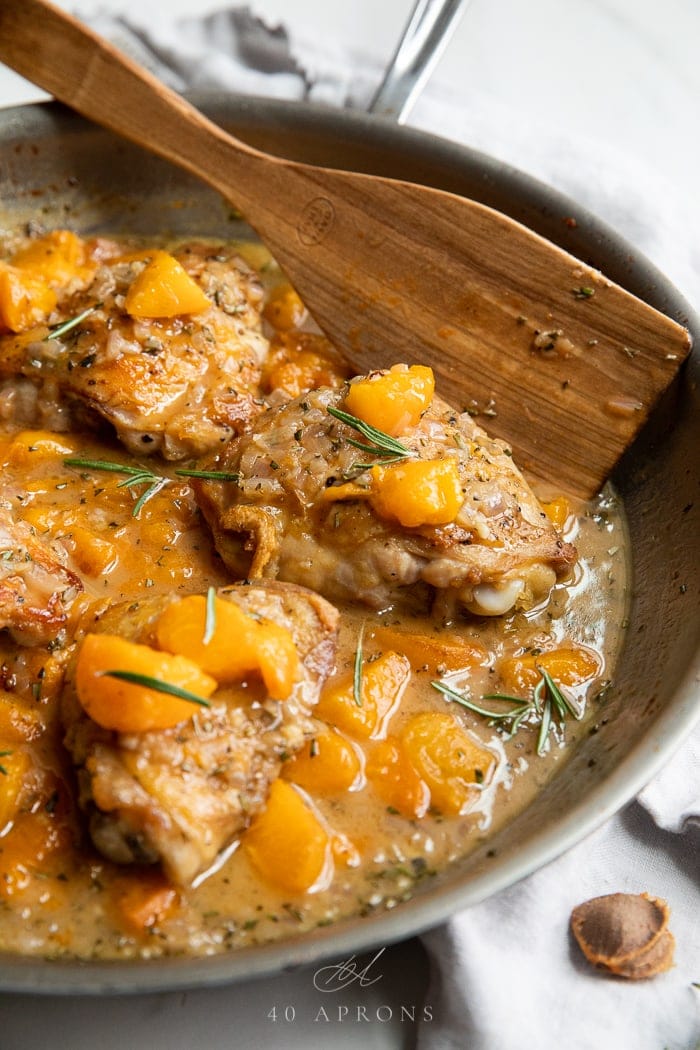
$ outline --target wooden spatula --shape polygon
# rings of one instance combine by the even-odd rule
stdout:
[[[84,115],[190,171],[235,203],[275,256],[321,326],[360,373],[402,361],[433,366],[441,393],[455,408],[486,412],[489,429],[512,444],[517,462],[529,473],[575,495],[590,496],[596,492],[691,349],[687,331],[544,239],[492,209],[445,192],[393,180],[308,166],[267,155],[234,139],[96,35],[43,0],[1,0],[0,5],[0,60]]]

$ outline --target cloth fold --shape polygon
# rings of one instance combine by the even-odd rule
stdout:
[[[516,1050],[564,1047],[568,1050],[691,1050],[700,1039],[700,922],[700,725],[674,759],[634,802],[573,850],[515,886],[466,911],[423,937],[432,962],[433,1023],[424,1026],[418,1039],[422,1050]],[[656,263],[691,298],[700,296],[700,235],[693,202],[683,200],[658,176],[601,142],[574,140],[567,130],[538,126],[530,114],[498,105],[482,94],[463,100],[439,82],[429,84],[414,110],[410,124],[479,148],[554,185],[610,223]],[[85,20],[177,90],[207,88],[365,108],[382,76],[382,63],[376,55],[356,53],[297,29],[267,25],[247,7],[234,7],[202,18],[154,21],[149,13],[140,19],[102,15]],[[648,892],[669,900],[677,945],[676,968],[653,981],[633,983],[602,976],[585,964],[567,933],[570,909],[589,897],[618,892]]]

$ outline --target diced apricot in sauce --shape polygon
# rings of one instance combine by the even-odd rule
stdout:
[[[55,230],[30,242],[27,246],[19,250],[11,259],[11,265],[40,276],[52,285],[61,286],[66,284],[76,277],[86,281],[95,268],[88,264],[86,246],[83,240],[70,230]]]
[[[361,768],[359,756],[351,743],[334,729],[330,728],[316,733],[295,756],[284,764],[281,776],[307,790],[310,794],[323,796],[337,794],[348,790],[357,783]]]
[[[190,718],[200,709],[196,703],[160,692],[145,685],[135,684],[107,676],[108,671],[125,671],[156,679],[189,692],[205,700],[211,696],[217,687],[217,682],[194,662],[184,656],[161,652],[110,634],[87,634],[81,646],[76,663],[75,682],[78,699],[89,716],[103,728],[124,733],[139,732],[169,728]]]
[[[409,819],[420,818],[427,812],[430,802],[430,792],[428,786],[417,773],[400,741],[396,737],[377,742],[367,754],[365,773],[368,780],[388,807]]]
[[[388,626],[379,626],[371,630],[367,638],[375,642],[383,649],[392,649],[407,656],[414,670],[426,669],[435,674],[442,674],[448,671],[464,670],[487,665],[488,653],[484,646],[477,642],[461,638],[456,635],[444,633],[437,635],[420,634]]]
[[[132,316],[138,318],[170,318],[184,314],[196,314],[208,309],[211,305],[206,295],[175,257],[164,251],[156,251],[133,281],[125,298],[125,309]]]
[[[542,503],[542,507],[550,521],[559,530],[563,529],[571,513],[571,507],[569,502],[564,496],[556,498],[549,502]]]
[[[174,908],[177,902],[178,895],[176,890],[159,871],[146,870],[116,878],[110,888],[111,896],[119,923],[132,932],[141,933],[145,932],[162,922]]]
[[[479,746],[451,714],[435,712],[424,712],[413,717],[402,731],[400,738],[410,762],[419,775],[428,785],[431,795],[431,805],[441,813],[455,815],[461,813],[473,798],[474,785],[485,782],[494,763],[494,757],[488,750]]]
[[[276,330],[285,331],[300,327],[306,316],[306,309],[297,292],[288,284],[280,284],[271,292],[263,310],[263,316]]]
[[[395,365],[387,372],[377,372],[351,383],[344,404],[345,411],[387,434],[397,437],[415,428],[433,400],[435,384],[432,369],[418,365]]]
[[[28,753],[20,747],[15,746],[8,740],[0,740],[0,833],[17,815],[22,798],[24,782],[31,765]]]
[[[18,333],[44,322],[56,305],[56,295],[44,278],[15,268],[0,262],[0,331],[7,330]]]
[[[372,467],[372,489],[369,501],[376,514],[387,520],[396,521],[405,527],[432,526],[444,525],[453,521],[461,509],[464,499],[457,462],[452,457],[439,460],[410,460],[385,467]]]
[[[537,667],[543,667],[551,676],[558,685],[571,687],[579,685],[598,674],[600,670],[600,660],[594,652],[583,647],[573,647],[552,650],[538,655],[529,654],[503,659],[497,664],[497,670],[505,690],[519,694],[525,694],[532,690],[542,678]]]
[[[268,692],[274,699],[287,699],[300,675],[300,661],[291,633],[283,626],[267,620],[255,620],[234,603],[218,597],[213,598],[214,629],[210,640],[204,641],[207,622],[207,599],[200,595],[191,595],[170,604],[158,620],[156,630],[158,645],[168,652],[182,655],[193,661],[220,682],[235,682],[251,672],[260,672]]]
[[[75,454],[76,445],[62,435],[43,430],[24,430],[14,435],[7,452],[8,460],[14,466],[30,466],[35,465],[43,460],[54,459]]]
[[[290,331],[277,333],[271,341],[269,353],[262,370],[262,387],[267,392],[279,391],[291,399],[307,391],[324,386],[341,387],[347,375],[347,370],[326,338],[316,333]]]
[[[350,673],[331,680],[324,689],[315,712],[319,718],[352,736],[379,738],[384,735],[391,716],[398,706],[411,676],[410,662],[406,656],[389,650],[375,660],[367,661],[362,666],[360,703],[356,702],[354,694],[354,675]]]
[[[69,838],[65,824],[41,809],[35,812],[21,813],[8,833],[0,838],[0,897],[9,899],[24,892],[37,875],[41,877],[54,872],[69,845]]]
[[[253,866],[264,880],[286,893],[301,894],[321,887],[328,877],[332,863],[330,835],[313,811],[295,788],[284,780],[279,779],[272,782],[266,808],[255,817],[242,839],[242,845]]]
[[[117,559],[117,551],[115,546],[112,542],[97,535],[91,530],[75,525],[71,530],[66,546],[70,546],[73,558],[77,566],[81,571],[90,576],[98,576],[105,573],[115,566]]]
[[[29,742],[38,738],[44,732],[44,726],[37,714],[25,706],[22,701],[12,694],[0,692],[0,751],[17,743]]]

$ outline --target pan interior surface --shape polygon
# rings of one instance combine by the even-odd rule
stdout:
[[[305,936],[211,958],[159,960],[155,962],[67,962],[0,956],[0,986],[9,990],[101,994],[211,985],[254,977],[409,936],[517,881],[580,840],[633,796],[671,756],[698,717],[700,563],[700,450],[697,352],[619,467],[614,482],[625,503],[633,557],[633,590],[629,626],[613,683],[589,735],[529,807],[477,850],[416,890],[414,897],[391,912],[350,920]],[[566,198],[508,167],[463,147],[362,116],[287,103],[202,96],[192,100],[226,129],[257,146],[296,159],[418,181],[473,197],[536,230],[689,328],[697,341],[700,329],[684,300],[652,266],[606,227]],[[45,226],[70,226],[82,233],[127,232],[149,235],[240,237],[246,230],[232,206],[177,170],[53,104],[0,111],[0,228],[15,229],[38,215]]]

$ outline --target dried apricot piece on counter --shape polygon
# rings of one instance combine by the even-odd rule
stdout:
[[[254,818],[242,839],[242,845],[253,866],[267,882],[288,893],[301,894],[324,888],[329,882],[333,868],[331,835],[295,787],[283,780],[277,779],[271,785],[266,808]]]
[[[156,636],[159,647],[167,652],[187,657],[218,681],[227,683],[241,680],[247,673],[259,671],[270,695],[275,699],[287,699],[301,673],[299,656],[291,632],[283,626],[268,620],[252,618],[233,602],[214,595],[213,601],[201,595],[191,595],[171,603],[161,615],[156,625]],[[213,627],[210,638],[205,640],[209,610]]]
[[[344,406],[348,413],[391,436],[397,437],[416,427],[421,417],[430,406],[433,400],[435,385],[432,369],[427,366],[398,364],[385,372],[378,371],[351,382]]]
[[[186,271],[176,258],[167,252],[158,250],[152,253],[151,259],[133,281],[125,298],[125,309],[132,316],[138,318],[169,318],[184,314],[196,314],[210,308],[211,303],[201,288]]]
[[[400,739],[412,765],[430,789],[432,806],[442,813],[455,815],[463,812],[474,799],[475,787],[489,780],[495,761],[493,753],[475,742],[469,734],[451,714],[435,712],[424,712],[413,717],[400,734]]]
[[[646,894],[614,893],[591,899],[576,907],[571,916],[572,932],[586,959],[594,965],[615,975],[631,979],[646,979],[672,967],[675,941],[667,926],[669,915],[668,905],[664,900]]]
[[[198,709],[195,702],[168,695],[144,684],[133,683],[110,677],[106,672],[117,671],[131,673],[185,690],[204,700],[208,699],[217,688],[217,680],[205,673],[197,664],[183,656],[164,653],[110,634],[87,634],[78,653],[75,674],[75,684],[79,701],[89,716],[103,728],[125,733],[166,729],[190,718]]]
[[[318,718],[351,735],[377,738],[384,735],[390,718],[398,706],[411,676],[410,661],[403,655],[389,650],[375,660],[365,662],[362,668],[360,694],[356,697],[354,674],[350,673],[331,680],[324,689],[315,712]]]
[[[283,778],[296,784],[308,791],[313,795],[332,795],[347,791],[357,783],[361,772],[361,762],[356,750],[349,740],[332,728],[328,728],[316,733],[297,754],[285,763],[282,770]]]

